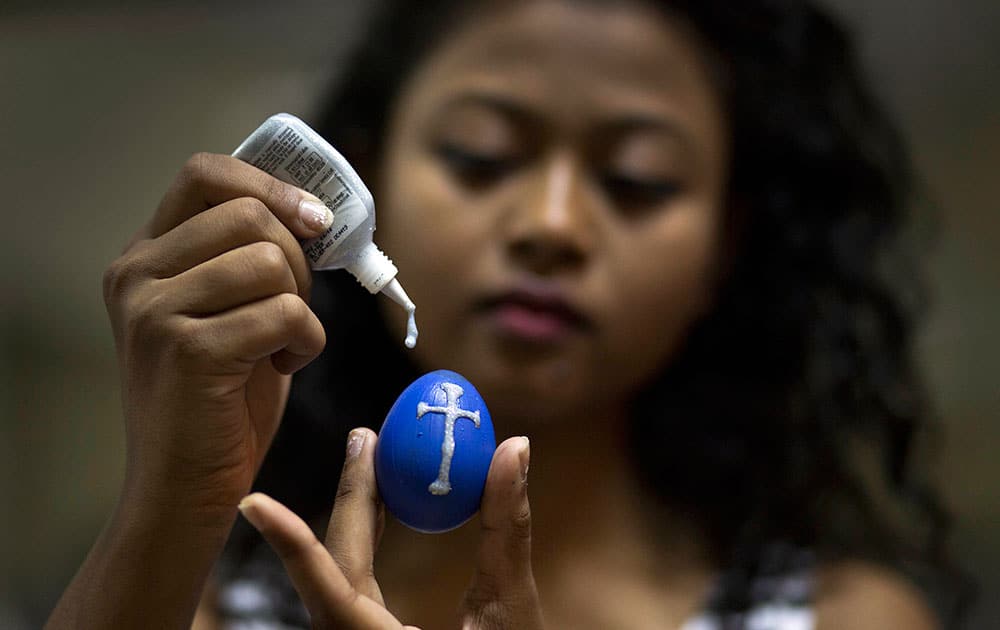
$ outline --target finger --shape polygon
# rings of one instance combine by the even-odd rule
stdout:
[[[311,271],[298,241],[260,200],[249,198],[240,198],[223,203],[195,216],[155,239],[144,241],[134,247],[135,255],[140,258],[151,276],[162,279],[177,275],[234,249],[257,242],[270,242],[280,247],[295,278],[299,294],[306,297],[311,281]]]
[[[297,294],[298,288],[295,277],[282,249],[271,241],[260,241],[233,249],[169,279],[155,282],[150,290],[162,292],[166,301],[165,307],[171,312],[192,315],[207,315],[221,312],[282,293]]]
[[[332,224],[333,217],[328,208],[316,197],[290,184],[283,182],[259,169],[231,156],[206,153],[197,153],[189,159],[162,200],[154,216],[145,230],[146,238],[154,238],[163,234],[199,213],[217,205],[242,197],[251,197],[262,201],[279,220],[297,237],[308,238],[320,235]]]
[[[235,373],[243,373],[247,365],[269,356],[278,372],[289,374],[306,365],[320,353],[325,345],[325,332],[318,319],[301,298],[294,294],[283,293],[206,318],[189,318],[186,325],[191,328],[180,335],[181,351],[203,364],[207,358],[210,364],[223,371],[229,365]]]
[[[542,622],[536,587],[531,566],[531,519],[527,491],[527,474],[530,455],[530,446],[527,437],[515,437],[502,442],[494,455],[488,475],[480,512],[481,534],[476,571],[463,605],[465,615],[470,627],[499,627],[542,628]]]
[[[374,450],[376,435],[370,429],[356,428],[348,436],[346,456],[338,487],[336,499],[329,522],[325,540],[326,547],[350,582],[361,592],[381,602],[381,594],[374,578],[373,565],[380,524],[379,512],[383,509],[379,500],[374,472]]]
[[[488,474],[481,507],[481,536],[477,562],[486,577],[495,582],[497,588],[527,579],[531,575],[530,554],[531,529],[529,504],[527,494],[527,473],[531,448],[526,436],[505,440],[496,451]]]
[[[381,605],[357,592],[342,573],[325,548],[318,540],[306,523],[280,503],[260,492],[244,497],[239,506],[241,513],[263,536],[279,556],[290,578],[312,617],[314,627],[353,629],[382,629],[401,628],[401,624]]]

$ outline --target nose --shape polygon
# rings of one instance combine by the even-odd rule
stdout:
[[[507,252],[514,263],[536,274],[545,275],[579,269],[586,263],[593,245],[592,217],[588,210],[581,170],[571,155],[558,154],[538,165],[537,176],[526,180],[524,193],[508,215],[507,226]]]

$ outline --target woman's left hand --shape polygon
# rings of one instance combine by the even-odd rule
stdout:
[[[373,562],[384,519],[384,510],[378,497],[374,471],[375,434],[367,429],[356,429],[349,435],[346,459],[324,546],[301,519],[277,501],[259,493],[248,496],[239,505],[242,512],[277,552],[311,615],[314,628],[345,630],[407,628],[387,610],[373,572]],[[481,535],[474,577],[462,603],[462,630],[508,629],[541,630],[543,623],[530,557],[530,515],[526,479],[530,448],[526,438],[509,438],[497,448],[491,464],[481,506]]]

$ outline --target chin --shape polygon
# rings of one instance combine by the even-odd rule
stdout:
[[[491,412],[499,432],[506,434],[527,433],[533,428],[562,423],[579,418],[588,409],[593,410],[595,406],[586,393],[595,391],[593,387],[587,387],[582,379],[561,377],[552,374],[548,371],[531,368],[510,369],[483,370],[476,382]]]

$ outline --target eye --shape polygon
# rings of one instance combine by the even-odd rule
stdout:
[[[455,144],[446,143],[437,146],[435,152],[440,160],[444,163],[454,176],[470,187],[484,187],[503,178],[516,168],[518,160],[516,156],[510,155],[488,153],[464,148]]]
[[[626,209],[644,209],[664,203],[676,195],[680,190],[680,184],[676,181],[664,178],[639,178],[623,174],[610,172],[604,174],[601,178],[601,184],[614,203]]]

